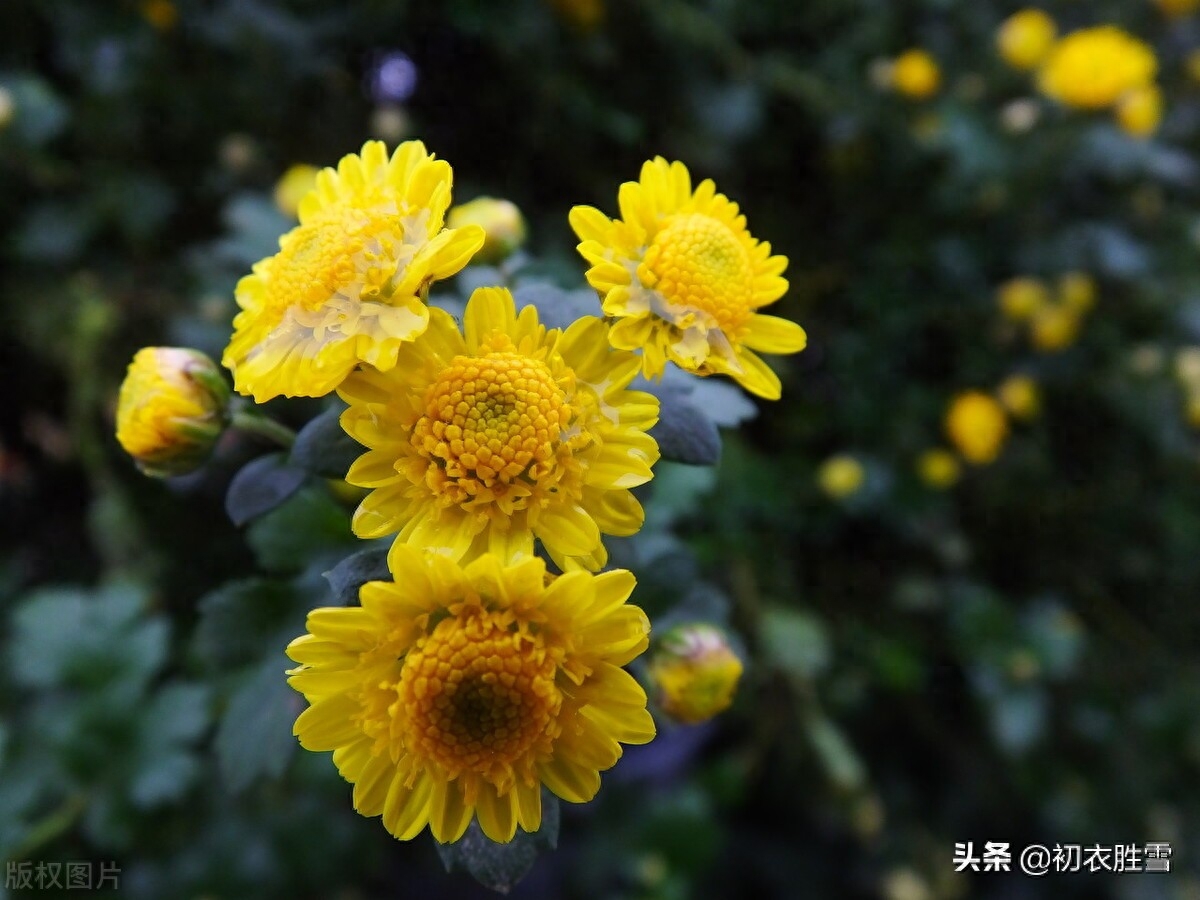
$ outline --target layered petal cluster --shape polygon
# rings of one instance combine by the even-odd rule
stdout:
[[[382,816],[386,829],[398,839],[412,839],[428,825],[436,840],[445,843],[459,839],[474,816],[492,841],[511,841],[517,827],[534,832],[541,823],[541,785],[568,802],[587,802],[598,792],[601,772],[615,764],[625,744],[647,743],[656,733],[643,688],[621,668],[647,648],[649,624],[643,611],[626,603],[636,581],[628,571],[617,570],[598,575],[578,571],[551,578],[540,558],[527,558],[507,568],[489,554],[464,567],[442,556],[400,546],[392,554],[393,582],[370,582],[361,589],[361,607],[320,608],[308,614],[307,633],[289,644],[288,655],[299,664],[288,680],[310,702],[293,729],[306,749],[332,752],[337,769],[354,787],[354,807],[365,816]]]
[[[578,206],[571,210],[570,223],[581,241],[577,249],[590,264],[587,280],[601,295],[604,314],[616,320],[608,337],[616,349],[641,351],[643,373],[648,377],[660,377],[668,360],[697,375],[725,374],[735,379],[748,391],[772,400],[781,395],[780,380],[755,352],[792,353],[804,349],[807,335],[799,325],[781,318],[760,314],[756,311],[778,300],[787,290],[785,257],[771,254],[770,244],[753,239],[736,204],[717,192],[712,180],[705,180],[693,191],[687,167],[659,157],[642,165],[640,181],[622,184],[618,198],[622,218],[613,221],[594,207]]]
[[[505,561],[532,556],[536,537],[559,567],[599,570],[608,558],[600,535],[628,536],[641,528],[645,513],[629,489],[649,481],[660,451],[648,431],[656,423],[660,406],[653,395],[626,389],[640,367],[635,355],[610,349],[608,325],[596,317],[581,318],[564,331],[545,329],[532,306],[517,313],[512,295],[503,288],[479,288],[465,306],[462,333],[450,314],[431,308],[428,330],[401,349],[391,371],[362,370],[348,378],[338,393],[350,405],[341,418],[344,430],[369,450],[352,465],[346,477],[351,484],[372,489],[353,517],[354,532],[365,539],[398,533],[393,551],[406,544],[431,550],[465,562],[490,551]]]
[[[276,396],[320,396],[331,392],[361,362],[386,370],[395,365],[400,345],[424,332],[430,318],[423,298],[430,283],[457,273],[483,244],[484,232],[475,225],[445,230],[444,218],[451,201],[452,171],[448,163],[434,158],[418,140],[404,143],[389,157],[382,142],[365,143],[360,155],[345,155],[336,170],[327,167],[317,175],[315,186],[298,204],[299,224],[280,239],[280,252],[260,262],[236,286],[236,300],[242,311],[234,318],[234,333],[222,361],[234,373],[235,389],[261,402]]]
[[[1157,68],[1157,61],[1153,49],[1118,27],[1107,25],[1074,31],[1055,44],[1039,72],[1039,84],[1042,92],[1068,106],[1093,110],[1111,107],[1130,91],[1147,87],[1153,83]]]

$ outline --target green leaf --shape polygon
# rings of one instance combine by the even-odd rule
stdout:
[[[226,511],[233,523],[240,526],[277,508],[301,487],[308,475],[305,470],[288,462],[282,452],[276,452],[255,459],[242,468],[231,481],[226,496]]]
[[[284,504],[254,522],[247,531],[247,539],[261,567],[272,572],[299,572],[320,558],[344,555],[344,547],[357,542],[351,533],[349,512],[332,499],[324,486],[314,485],[298,492]]]
[[[364,583],[377,580],[391,580],[391,576],[387,563],[388,547],[376,547],[359,551],[344,559],[332,569],[324,573],[324,577],[329,581],[333,594],[332,605],[354,605],[358,603],[359,590]]]
[[[812,678],[825,669],[830,661],[830,648],[825,626],[815,616],[799,611],[776,607],[768,610],[763,614],[759,639],[764,656],[768,661],[790,673],[805,678]]]
[[[193,650],[205,663],[214,668],[226,669],[261,659],[265,641],[279,631],[296,604],[296,592],[286,582],[264,578],[252,578],[225,584],[201,598],[198,605],[199,620],[192,639]]]
[[[364,453],[364,448],[349,436],[340,425],[340,415],[346,407],[339,402],[308,422],[298,433],[289,457],[291,463],[315,475],[328,478],[344,479],[351,464]]]
[[[518,828],[512,841],[503,844],[492,841],[483,832],[477,821],[473,818],[463,838],[451,844],[434,843],[447,872],[459,870],[467,872],[480,883],[497,892],[507,894],[531,869],[540,850],[556,848],[559,834],[560,812],[558,798],[543,788],[542,805],[542,823],[538,831],[530,833]]]
[[[297,745],[292,729],[295,720],[303,707],[303,700],[287,683],[285,671],[289,663],[282,655],[272,654],[264,663],[251,673],[231,698],[218,728],[216,746],[219,770],[228,788],[234,793],[242,791],[258,778],[278,778],[286,768]]]

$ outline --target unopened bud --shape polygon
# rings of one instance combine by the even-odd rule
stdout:
[[[477,262],[489,264],[499,263],[524,244],[526,236],[526,225],[519,208],[510,201],[488,197],[481,197],[453,208],[448,212],[447,226],[452,229],[474,224],[483,228],[486,234],[485,243],[473,259]]]
[[[730,707],[743,669],[742,662],[732,649],[723,631],[705,623],[690,623],[672,628],[662,639],[650,662],[650,673],[656,687],[658,701],[663,710],[678,720],[690,724],[703,722]]]
[[[220,368],[205,354],[188,348],[148,347],[138,351],[130,365],[119,394],[117,414],[117,439],[145,474],[156,477],[179,475],[193,471],[206,460],[228,422],[227,407],[231,392]]]
[[[273,196],[276,206],[282,213],[290,218],[296,218],[301,200],[314,188],[318,171],[316,167],[306,164],[295,164],[288,169],[275,185]]]
[[[821,490],[828,496],[834,499],[843,499],[857,493],[865,481],[865,469],[859,460],[847,454],[838,454],[827,459],[818,470],[817,479]]]

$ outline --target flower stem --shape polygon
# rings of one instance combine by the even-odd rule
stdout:
[[[296,433],[289,427],[260,413],[252,407],[241,407],[234,410],[231,417],[231,426],[243,432],[261,437],[271,441],[285,448],[290,448],[295,441]]]

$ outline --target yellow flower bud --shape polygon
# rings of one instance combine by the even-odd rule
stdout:
[[[1161,121],[1163,112],[1163,100],[1161,90],[1153,84],[1131,90],[1120,100],[1116,109],[1116,118],[1119,125],[1125,132],[1135,137],[1143,138],[1148,137],[1156,131]]]
[[[819,486],[825,494],[834,499],[843,499],[856,493],[863,485],[865,478],[865,471],[862,463],[851,455],[840,454],[831,457],[822,464],[818,471],[817,478]]]
[[[157,30],[163,32],[173,29],[178,21],[179,13],[174,3],[169,0],[144,0],[140,6],[142,17]]]
[[[283,175],[275,185],[273,196],[276,206],[284,215],[296,219],[300,202],[315,186],[318,168],[307,164],[293,164]]]
[[[917,474],[926,485],[937,490],[945,490],[955,485],[961,476],[961,466],[956,456],[949,451],[939,448],[933,448],[922,453],[917,462]]]
[[[605,9],[604,0],[549,0],[551,5],[565,22],[583,31],[590,31],[602,23],[605,16]]]
[[[1080,326],[1079,315],[1065,306],[1050,306],[1038,312],[1033,318],[1031,336],[1035,348],[1043,352],[1057,352],[1071,345],[1077,338]]]
[[[1058,294],[1060,301],[1065,308],[1077,314],[1082,315],[1088,313],[1094,307],[1096,299],[1096,285],[1094,279],[1088,274],[1081,272],[1070,272],[1061,276],[1058,282]]]
[[[1200,0],[1155,0],[1155,2],[1164,15],[1170,18],[1177,18],[1185,16],[1195,11],[1200,4]]]
[[[157,477],[185,474],[197,468],[205,461],[228,422],[227,408],[230,390],[220,369],[205,353],[185,348],[147,347],[135,354],[120,389],[117,412],[117,439],[145,474]]]
[[[1174,371],[1177,379],[1186,387],[1195,389],[1200,393],[1200,347],[1192,346],[1178,349],[1174,361]]]
[[[955,397],[947,412],[944,424],[947,435],[959,452],[968,462],[978,465],[989,464],[997,458],[1007,438],[1008,432],[1008,423],[1003,409],[995,399],[980,391],[966,391]]]
[[[477,225],[483,228],[486,235],[484,245],[475,255],[474,261],[489,264],[498,263],[522,246],[526,237],[526,225],[518,207],[510,201],[488,197],[480,197],[468,202],[451,208],[448,214],[447,225],[451,230],[469,225]]]
[[[997,289],[997,301],[1003,315],[1011,321],[1017,322],[1028,320],[1049,304],[1049,291],[1042,281],[1029,277],[1017,277],[1006,282]]]
[[[1015,419],[1022,421],[1030,421],[1038,416],[1041,406],[1040,392],[1037,384],[1031,377],[1024,375],[1013,375],[1003,381],[997,390],[997,395],[1001,403]]]
[[[939,89],[941,80],[940,71],[936,62],[930,54],[920,49],[910,49],[894,60],[891,74],[894,90],[909,98],[921,100],[933,96]]]
[[[1012,15],[1003,23],[997,33],[997,47],[1002,58],[1012,67],[1025,71],[1034,69],[1045,59],[1053,45],[1057,35],[1057,28],[1053,19],[1041,9],[1027,8]]]
[[[650,661],[649,671],[657,691],[658,702],[664,711],[682,722],[694,724],[706,721],[730,706],[743,670],[742,662],[732,649],[725,634],[719,629],[705,623],[690,623],[672,628],[661,640]]]

